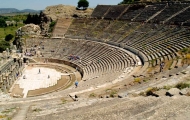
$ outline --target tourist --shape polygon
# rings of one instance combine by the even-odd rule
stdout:
[[[39,70],[39,75],[40,73],[40,68]]]
[[[19,73],[16,73],[16,76],[19,77]]]
[[[50,75],[48,75],[48,80],[50,77]]]
[[[23,79],[26,79],[26,76],[24,74]]]
[[[164,64],[164,62],[161,62],[160,65],[160,72],[163,72]]]
[[[78,86],[78,81],[75,81],[75,85],[77,89]]]

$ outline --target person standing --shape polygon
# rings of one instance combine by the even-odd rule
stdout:
[[[164,62],[160,63],[160,72],[163,72],[164,64]]]
[[[77,89],[78,85],[78,81],[75,81],[75,86]]]

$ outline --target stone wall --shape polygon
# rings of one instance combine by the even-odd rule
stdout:
[[[22,74],[22,71],[24,67],[22,59],[18,59],[14,58],[16,59],[8,59],[5,63],[0,66],[0,87],[1,91],[5,92],[6,94],[9,91],[15,81],[16,79],[17,81],[18,76]]]

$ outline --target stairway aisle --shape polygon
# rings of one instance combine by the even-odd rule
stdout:
[[[12,119],[13,120],[25,120],[27,112],[30,106],[30,104],[23,104],[20,108],[19,112],[17,112],[19,113],[15,115]]]

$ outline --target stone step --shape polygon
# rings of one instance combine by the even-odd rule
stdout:
[[[11,119],[14,120],[26,120],[27,116],[26,117],[29,107],[31,106],[28,104],[23,105],[25,104],[23,104],[20,108],[19,112]]]

